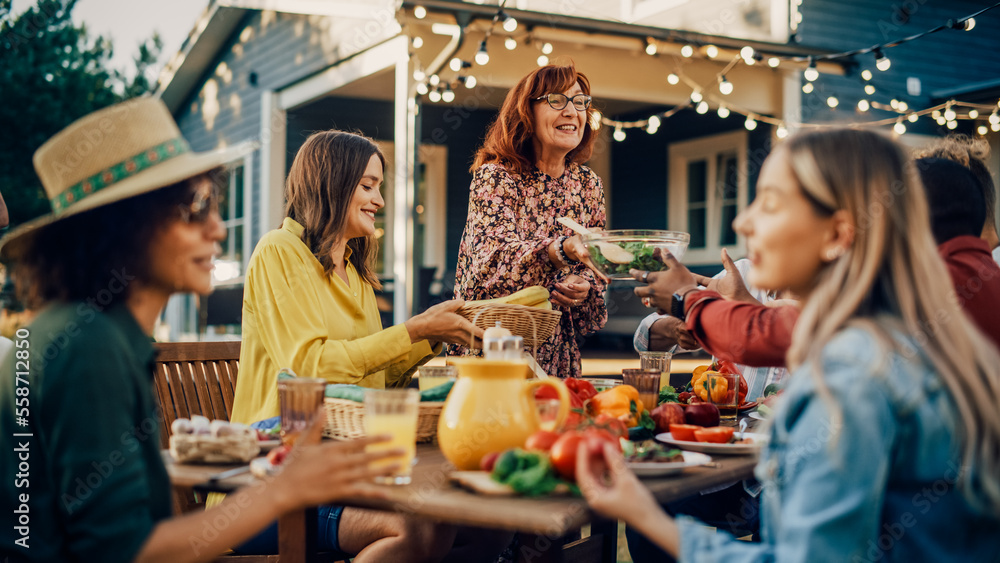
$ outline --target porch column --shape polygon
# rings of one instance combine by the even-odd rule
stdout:
[[[394,152],[395,171],[394,186],[394,213],[391,219],[393,227],[393,253],[394,299],[393,304],[394,324],[400,324],[411,316],[416,299],[416,287],[417,279],[413,243],[416,238],[416,224],[414,218],[415,196],[415,151],[418,144],[416,137],[416,101],[412,94],[414,90],[409,65],[408,42],[404,40],[397,42],[398,47],[395,51],[394,129]]]

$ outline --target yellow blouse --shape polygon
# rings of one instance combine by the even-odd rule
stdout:
[[[249,262],[244,292],[240,364],[232,416],[234,422],[248,423],[279,415],[279,406],[276,388],[278,370],[288,367],[301,377],[321,377],[332,383],[350,383],[372,388],[398,387],[407,385],[414,370],[439,352],[440,345],[432,349],[426,340],[411,345],[406,327],[398,325],[383,330],[372,286],[363,281],[353,266],[347,261],[348,284],[336,275],[327,275],[302,239],[304,228],[294,220],[285,218],[281,228],[265,234],[259,242]]]

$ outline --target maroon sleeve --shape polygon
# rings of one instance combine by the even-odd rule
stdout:
[[[791,342],[792,332],[799,313],[798,308],[793,306],[770,307],[742,302],[725,300],[716,292],[704,290],[690,293],[686,300],[686,327],[705,350],[719,358],[750,366],[785,367],[785,357]]]

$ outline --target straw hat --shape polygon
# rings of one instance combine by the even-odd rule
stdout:
[[[8,233],[0,242],[0,259],[17,259],[23,250],[26,242],[40,229],[71,216],[167,186],[208,171],[233,160],[253,150],[253,145],[248,143],[226,149],[204,153],[193,153],[164,103],[157,98],[141,97],[111,106],[82,117],[52,137],[35,152],[33,162],[52,208],[52,212],[22,225]]]

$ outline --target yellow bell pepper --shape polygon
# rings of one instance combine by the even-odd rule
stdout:
[[[693,392],[703,401],[707,402],[720,403],[725,402],[728,389],[728,381],[725,376],[715,371],[706,370],[697,375],[692,383]]]
[[[620,385],[597,394],[588,401],[588,412],[594,417],[605,414],[623,421],[629,427],[637,426],[640,417],[644,409],[643,404],[639,398],[639,394],[636,388],[628,385]]]

